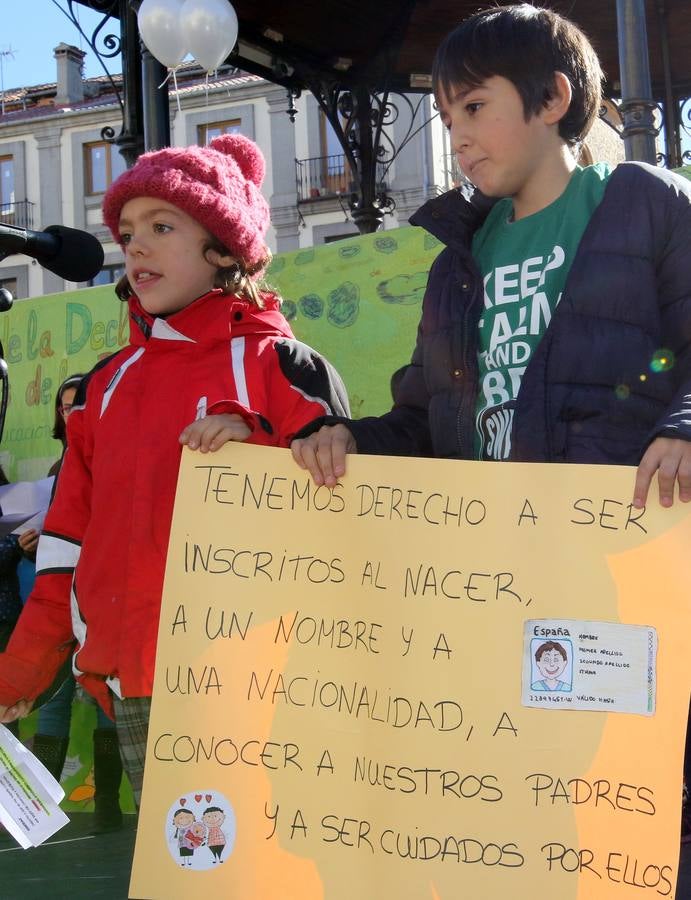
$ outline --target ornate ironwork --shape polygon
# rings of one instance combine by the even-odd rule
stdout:
[[[374,231],[381,225],[384,215],[392,214],[397,207],[385,181],[387,172],[401,151],[417,133],[427,126],[434,116],[417,125],[417,119],[426,95],[421,95],[415,104],[405,94],[387,91],[374,92],[361,85],[348,86],[311,81],[308,86],[330,124],[344,151],[354,184],[350,195],[349,208],[353,221],[362,233]],[[394,124],[401,115],[399,105],[407,105],[410,115],[410,122],[403,138],[397,147],[386,129]]]
[[[108,124],[101,131],[101,139],[117,145],[128,166],[132,165],[144,148],[142,116],[142,100],[139,43],[136,22],[137,0],[78,0],[63,0],[67,8],[56,0],[51,1],[67,17],[84,39],[97,59],[106,76],[119,105],[122,122],[121,130],[117,136],[114,128]],[[85,6],[103,15],[90,36],[82,28],[76,8]],[[122,91],[107,66],[105,60],[117,58],[122,53]],[[119,25],[119,35],[105,30],[111,18]]]
[[[691,95],[680,102],[679,115],[680,129],[682,141],[686,140],[690,144],[690,148],[682,152],[682,163],[687,163],[691,161]]]
[[[294,101],[299,98],[301,94],[300,90],[292,88],[287,88],[287,95],[289,104],[286,110],[286,112],[292,124],[294,124],[299,111]]]
[[[66,16],[86,42],[96,57],[107,78],[120,106],[121,112],[125,111],[119,88],[103,60],[117,57],[121,51],[121,36],[111,33],[101,34],[110,19],[119,20],[120,5],[118,0],[82,0],[78,5],[76,0],[63,0],[67,5],[67,9],[62,6],[58,0],[52,0],[53,4]],[[103,17],[97,25],[90,37],[83,29],[74,6],[82,7],[86,6],[97,13],[102,13]],[[103,49],[99,49],[98,44],[101,40]]]

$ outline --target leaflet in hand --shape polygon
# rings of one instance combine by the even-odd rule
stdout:
[[[36,481],[11,483],[0,487],[0,538],[10,533],[20,534],[31,528],[40,531],[43,525],[50,498],[54,477],[48,477]]]
[[[67,823],[69,819],[58,805],[64,796],[63,789],[38,759],[12,735],[6,727],[0,724],[0,822],[24,849],[41,844]]]

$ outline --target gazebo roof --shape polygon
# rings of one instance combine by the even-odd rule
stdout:
[[[372,87],[386,86],[400,90],[425,89],[424,76],[429,74],[434,53],[443,36],[457,23],[487,3],[476,0],[336,0],[301,0],[297,3],[287,3],[283,0],[232,0],[240,23],[240,41],[237,64],[298,87],[306,67],[323,75],[331,73],[343,83],[365,81]],[[691,19],[688,0],[645,0],[650,64],[654,95],[659,99],[664,96],[663,43],[668,40],[672,83],[681,94],[691,91]],[[551,7],[572,19],[587,33],[599,54],[608,83],[608,94],[617,95],[619,88],[619,62],[616,0],[549,0],[538,4]],[[662,27],[659,8],[663,8],[667,26]],[[287,71],[281,69],[281,62],[289,67]]]

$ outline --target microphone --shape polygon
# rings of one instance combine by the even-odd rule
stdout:
[[[36,259],[42,266],[65,280],[76,282],[88,281],[96,276],[102,267],[104,259],[103,247],[95,236],[87,232],[58,225],[51,226],[40,232],[0,223],[0,260],[9,254],[20,253]]]

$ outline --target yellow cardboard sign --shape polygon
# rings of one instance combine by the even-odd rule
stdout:
[[[526,898],[538,895],[577,900],[673,897],[678,861],[683,740],[689,699],[691,519],[689,507],[630,509],[633,470],[619,467],[484,463],[354,456],[341,486],[317,489],[284,451],[229,444],[217,454],[183,453],[166,576],[144,790],[130,892],[136,898],[226,897],[247,900],[367,900],[377,898]]]

